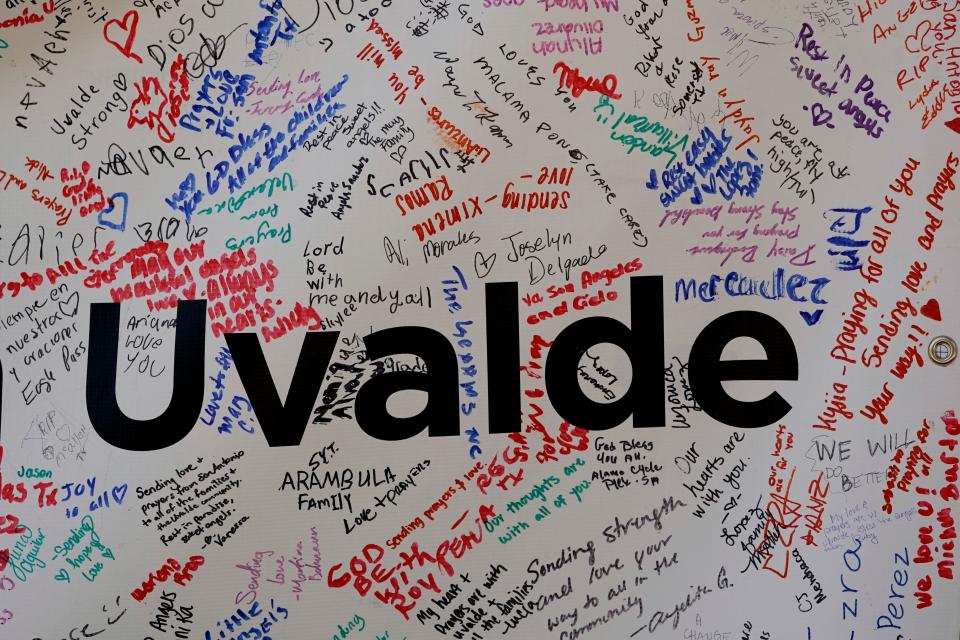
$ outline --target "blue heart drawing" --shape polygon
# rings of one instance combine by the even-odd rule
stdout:
[[[128,195],[124,192],[118,192],[108,198],[108,206],[99,213],[98,218],[98,223],[105,227],[123,232],[126,224],[128,204]],[[122,217],[119,224],[105,219],[105,216],[113,212],[115,208],[115,200],[122,197],[123,203],[123,210]]]
[[[112,495],[114,502],[118,505],[122,504],[123,499],[124,499],[128,489],[126,482],[124,484],[116,486],[112,489]]]
[[[823,309],[819,309],[811,313],[808,313],[804,311],[799,312],[801,316],[809,327],[817,324],[823,312]]]

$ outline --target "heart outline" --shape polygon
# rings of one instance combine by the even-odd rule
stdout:
[[[121,505],[124,499],[128,489],[128,486],[125,482],[124,484],[116,486],[112,489],[112,496],[114,501],[117,505]],[[118,498],[118,490],[122,488],[122,492],[119,491],[120,495]]]
[[[108,198],[108,206],[99,212],[97,220],[99,224],[105,227],[123,232],[125,229],[129,200],[127,193],[123,192],[117,192]],[[123,211],[122,218],[119,224],[104,219],[104,216],[113,212],[115,208],[115,199],[122,196],[123,202]]]
[[[61,568],[55,576],[54,575],[55,580],[61,581],[70,582],[70,577],[68,573],[65,568]]]
[[[475,271],[478,277],[482,279],[488,275],[492,270],[497,258],[497,254],[495,252],[489,256],[484,256],[479,250],[475,254],[474,261]],[[481,275],[479,266],[481,265],[487,270]]]
[[[911,53],[919,53],[923,51],[929,50],[929,46],[926,50],[923,46],[923,40],[927,34],[932,30],[932,23],[928,20],[924,20],[918,24],[913,34],[909,34],[904,40],[904,48]],[[912,49],[909,44],[911,40],[920,45],[917,50]],[[923,35],[919,35],[921,28],[926,24],[927,28]]]
[[[139,20],[139,13],[132,9],[125,13],[122,19],[111,19],[104,24],[103,33],[105,40],[111,44],[121,52],[127,58],[135,59],[138,63],[142,64],[143,60],[140,56],[132,52],[133,44]],[[109,29],[112,24],[118,25],[122,30],[128,34],[126,40],[122,46],[117,42],[111,39],[109,35]],[[127,23],[132,17],[132,24],[128,27]]]
[[[61,313],[68,317],[72,317],[76,316],[79,304],[79,293],[75,291],[64,301],[60,301],[58,304]],[[70,300],[76,300],[72,305],[72,313],[68,313],[63,304],[67,303],[67,309],[70,309]]]

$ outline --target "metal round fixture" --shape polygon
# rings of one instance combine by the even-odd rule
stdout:
[[[958,348],[957,344],[952,338],[945,336],[939,336],[931,340],[928,347],[928,353],[932,361],[939,365],[948,365],[956,359],[958,352]]]

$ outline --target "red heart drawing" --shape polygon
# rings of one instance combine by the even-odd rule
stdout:
[[[939,304],[936,299],[931,299],[920,308],[920,314],[937,321],[941,321],[941,314]]]
[[[0,552],[0,571],[4,570],[8,563],[10,554],[9,549],[5,549]]]
[[[960,117],[947,121],[944,123],[947,127],[956,133],[960,134]]]
[[[105,23],[103,31],[104,38],[121,52],[126,57],[131,58],[142,64],[142,58],[138,55],[132,52],[133,45],[139,20],[139,16],[136,10],[130,10],[123,16],[122,20],[112,19]],[[125,39],[122,45],[116,40],[112,39],[109,32],[112,25],[116,25],[120,30],[126,34]]]

